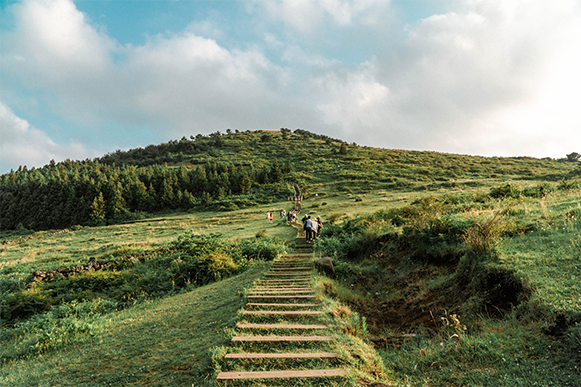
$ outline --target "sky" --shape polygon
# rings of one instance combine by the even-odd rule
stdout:
[[[216,131],[259,129],[300,128],[363,145],[395,149],[423,150],[489,156],[524,156],[560,158],[581,150],[581,4],[578,0],[253,0],[238,1],[164,0],[0,0],[0,174],[22,166],[41,167],[51,160],[95,158],[118,149],[130,149]]]

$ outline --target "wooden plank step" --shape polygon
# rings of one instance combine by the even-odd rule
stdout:
[[[274,272],[267,272],[266,275],[269,276],[294,276],[302,279],[303,278],[308,278],[308,276],[312,275],[312,272],[286,272],[282,273]]]
[[[218,380],[252,379],[286,378],[299,378],[322,377],[327,377],[346,376],[346,372],[342,369],[326,369],[322,370],[308,370],[286,371],[264,371],[242,372],[220,372],[217,377]]]
[[[299,342],[322,341],[332,341],[334,338],[331,336],[235,336],[231,338],[233,342]]]
[[[254,288],[254,289],[265,288],[281,288],[290,289],[294,288],[301,289],[313,288],[313,284],[311,283],[271,283],[265,284],[267,283],[263,283],[261,284],[256,284]]]
[[[314,280],[310,276],[306,278],[290,279],[272,279],[260,280],[263,282],[265,281],[269,283],[288,282],[311,282]]]
[[[226,354],[225,357],[227,359],[293,359],[316,358],[337,358],[339,354],[335,353],[326,352],[314,353],[307,352],[303,353],[236,353]]]
[[[289,303],[247,303],[246,306],[263,306],[270,307],[268,306],[279,307],[308,307],[315,306],[318,304],[305,304],[295,303],[297,304]]]
[[[289,299],[301,299],[312,298],[316,298],[316,296],[314,295],[272,295],[267,294],[263,295],[253,295],[246,297],[250,300],[251,299],[261,299],[270,298]]]
[[[323,311],[313,311],[311,310],[297,311],[252,311],[244,310],[241,314],[248,315],[303,315],[321,315],[326,313]]]
[[[274,291],[252,291],[248,293],[253,295],[260,294],[300,294],[311,293],[315,293],[315,291],[313,290],[282,290],[276,291],[272,290]]]
[[[272,291],[289,291],[310,290],[315,290],[311,287],[277,287],[271,286],[273,287],[255,287],[255,288],[251,290],[257,292]]]
[[[240,323],[236,326],[241,329],[255,329],[253,328],[260,329],[327,329],[328,327],[327,325],[317,324],[240,324]]]

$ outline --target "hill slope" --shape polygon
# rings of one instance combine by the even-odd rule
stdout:
[[[0,254],[0,384],[21,386],[53,384],[62,377],[74,385],[184,385],[213,383],[215,347],[226,345],[235,310],[241,305],[240,293],[269,265],[264,262],[291,248],[296,231],[282,220],[266,223],[264,213],[293,208],[294,182],[305,196],[300,212],[323,217],[324,231],[316,244],[317,254],[331,256],[337,277],[316,279],[326,303],[335,305],[352,324],[341,329],[376,347],[370,358],[383,360],[381,380],[391,380],[394,385],[480,385],[487,386],[546,385],[573,386],[581,384],[578,362],[581,358],[581,289],[576,282],[581,275],[581,186],[577,164],[563,160],[523,158],[492,158],[362,147],[303,131],[222,133],[109,155],[98,160],[61,163],[2,175],[0,185],[3,242]],[[54,280],[32,281],[37,270],[55,272]],[[92,262],[104,262],[97,271],[69,271]],[[55,227],[70,227],[66,232],[53,234],[38,230]],[[373,375],[362,371],[362,380],[372,383]],[[353,359],[365,355],[353,349]]]
[[[318,191],[333,193],[342,191],[364,193],[374,189],[399,190],[437,190],[479,186],[514,180],[534,182],[543,181],[557,181],[579,173],[575,163],[545,159],[521,158],[489,158],[428,152],[390,150],[348,145],[342,141],[300,130],[294,132],[284,131],[250,131],[223,135],[216,133],[207,137],[199,135],[191,140],[185,138],[165,144],[110,154],[100,159],[52,163],[42,168],[29,170],[25,167],[0,177],[0,231],[21,230],[43,230],[68,227],[117,223],[142,218],[145,214],[178,209],[195,209],[234,210],[283,199],[296,194],[287,182],[297,183],[304,195]],[[169,164],[154,164],[162,161]]]

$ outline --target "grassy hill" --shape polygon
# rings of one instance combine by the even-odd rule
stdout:
[[[32,184],[50,186],[64,209],[74,196],[90,215],[93,198],[69,194],[75,180],[81,187],[85,167],[99,165],[105,181],[124,195],[125,176],[151,180],[153,188],[160,173],[159,186],[179,175],[192,177],[185,187],[176,177],[175,192],[188,190],[194,199],[185,204],[158,204],[135,210],[126,196],[123,216],[105,216],[98,225],[91,216],[79,224],[68,218],[65,233],[25,224],[1,229],[0,261],[0,385],[21,386],[83,385],[166,386],[213,385],[218,351],[226,345],[245,292],[279,253],[292,250],[296,229],[279,220],[267,224],[265,212],[292,208],[293,182],[305,196],[301,213],[321,215],[325,226],[314,255],[331,256],[337,277],[317,280],[321,298],[360,319],[348,331],[369,346],[382,366],[373,370],[353,360],[344,360],[351,369],[360,368],[353,384],[368,385],[379,380],[387,385],[448,386],[581,385],[581,374],[581,188],[579,165],[566,159],[495,158],[362,147],[303,130],[217,133],[104,156],[98,160],[52,164],[34,171],[23,168],[0,177],[0,194],[23,201]],[[244,172],[253,180],[250,188],[241,192],[206,188],[197,198],[192,176],[203,169],[227,174],[230,181]],[[109,211],[115,189],[105,195],[105,211]],[[15,212],[0,206],[3,218]],[[32,281],[46,274],[49,279]]]

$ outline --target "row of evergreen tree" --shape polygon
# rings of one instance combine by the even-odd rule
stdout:
[[[243,195],[259,189],[261,185],[284,182],[283,176],[291,171],[291,164],[279,165],[276,161],[273,165],[256,168],[252,165],[226,165],[218,163],[211,163],[191,169],[184,167],[170,167],[158,164],[144,167],[125,165],[119,167],[102,163],[97,160],[73,161],[68,160],[57,164],[53,162],[42,168],[29,170],[25,167],[0,176],[0,231],[13,230],[20,226],[35,230],[63,228],[77,225],[100,224],[126,218],[136,212],[151,212],[208,205],[214,201],[223,199],[231,195]]]

